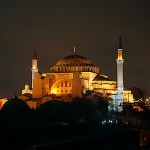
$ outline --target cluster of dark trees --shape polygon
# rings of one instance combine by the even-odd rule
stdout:
[[[135,100],[138,100],[142,98],[143,99],[144,98],[144,94],[143,90],[142,90],[139,88],[134,86],[129,89],[130,91],[131,89],[131,93],[132,93]]]
[[[120,114],[115,114],[115,112],[110,113],[110,111],[108,114],[108,99],[97,95],[92,95],[92,97],[88,97],[91,99],[83,98],[77,98],[72,100],[72,102],[64,102],[55,100],[51,100],[46,102],[41,105],[36,109],[30,109],[26,102],[16,97],[9,100],[5,103],[0,112],[0,127],[5,128],[32,128],[41,127],[47,125],[45,126],[62,125],[74,125],[87,124],[91,124],[100,125],[103,119],[104,120],[109,119],[110,115],[115,116],[120,116],[118,115],[127,116],[145,116],[149,116],[150,112],[149,111],[139,112],[137,110],[133,109],[133,105],[128,104],[124,106],[123,112]]]
[[[40,106],[40,107],[35,110],[29,108],[25,101],[21,100],[16,97],[14,98],[9,100],[5,103],[0,112],[0,119],[1,121],[0,126],[8,127],[27,128],[36,127],[44,125],[49,125],[68,124],[72,125],[79,124],[99,124],[102,119],[107,117],[108,111],[108,102],[105,100],[99,97],[99,99],[94,100],[90,100],[85,98],[83,99],[79,98],[73,99],[70,103],[53,100],[48,101],[41,105]]]

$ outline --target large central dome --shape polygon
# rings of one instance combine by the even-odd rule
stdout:
[[[56,66],[72,65],[93,65],[91,61],[84,57],[79,55],[73,54],[75,55],[70,55],[63,58],[59,60],[56,64]]]
[[[80,72],[93,72],[97,73],[99,72],[99,68],[92,64],[92,62],[85,57],[75,54],[74,55],[70,55],[65,57],[61,59],[51,68],[50,67],[50,72],[53,73],[66,73],[79,71]]]

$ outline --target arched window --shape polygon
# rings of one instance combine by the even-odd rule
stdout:
[[[58,67],[58,72],[60,72],[60,67]]]
[[[71,87],[71,82],[69,82],[69,87]]]
[[[61,87],[63,87],[63,81],[61,84]]]
[[[67,81],[65,81],[65,87],[67,87]]]

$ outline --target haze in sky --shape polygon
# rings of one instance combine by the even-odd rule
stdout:
[[[115,0],[111,1],[107,0],[56,0],[55,1],[49,0],[28,0],[24,1],[14,0],[6,0],[0,2],[0,31],[0,67],[1,71],[0,76],[0,97],[11,97],[16,93],[21,95],[21,91],[27,82],[31,84],[31,62],[33,55],[33,47],[37,46],[38,66],[40,72],[49,72],[51,67],[61,58],[71,54],[73,54],[73,47],[76,46],[76,53],[86,57],[92,61],[96,66],[100,67],[100,74],[106,74],[111,80],[116,80],[116,65],[117,51],[119,44],[118,31],[122,29],[122,40],[124,64],[124,87],[127,89],[133,86],[139,87],[144,90],[145,95],[150,95],[150,16],[149,18],[150,11],[150,1],[148,0],[140,1],[142,0]]]

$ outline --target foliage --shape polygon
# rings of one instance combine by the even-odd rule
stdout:
[[[63,104],[63,103],[58,101],[52,100],[53,101],[48,101],[41,105],[40,105],[39,109],[38,107],[36,111],[38,117],[40,118],[38,119],[44,123],[55,122],[58,120],[59,120],[59,116],[60,112],[59,114],[61,108]]]
[[[128,90],[131,90],[131,94],[132,93],[135,100],[138,100],[144,97],[143,89],[142,91],[140,88],[136,87],[132,87]]]
[[[71,104],[72,110],[73,116],[74,114],[74,119],[75,123],[98,123],[98,119],[99,121],[98,117],[99,113],[98,115],[98,110],[97,106],[91,101],[92,100],[86,99],[77,98],[73,100]]]
[[[13,98],[7,101],[4,105],[1,110],[1,125],[10,126],[18,126],[16,127],[26,126],[28,122],[29,112],[30,114],[30,109],[26,103],[22,100],[15,97],[16,98]]]
[[[22,100],[16,98],[12,99],[5,103],[1,111],[0,112],[0,119],[2,120],[3,124],[8,124],[6,125],[11,126],[13,125],[17,127],[28,127],[28,128],[32,127],[36,127],[44,125],[48,125],[69,124],[73,125],[82,124],[99,124],[102,119],[107,116],[108,110],[108,105],[107,101],[102,98],[98,96],[97,98],[92,99],[82,98],[84,99],[78,98],[76,98],[71,101],[73,102],[63,102],[55,100],[51,100],[44,103],[38,108],[35,110],[29,109],[28,105]]]

